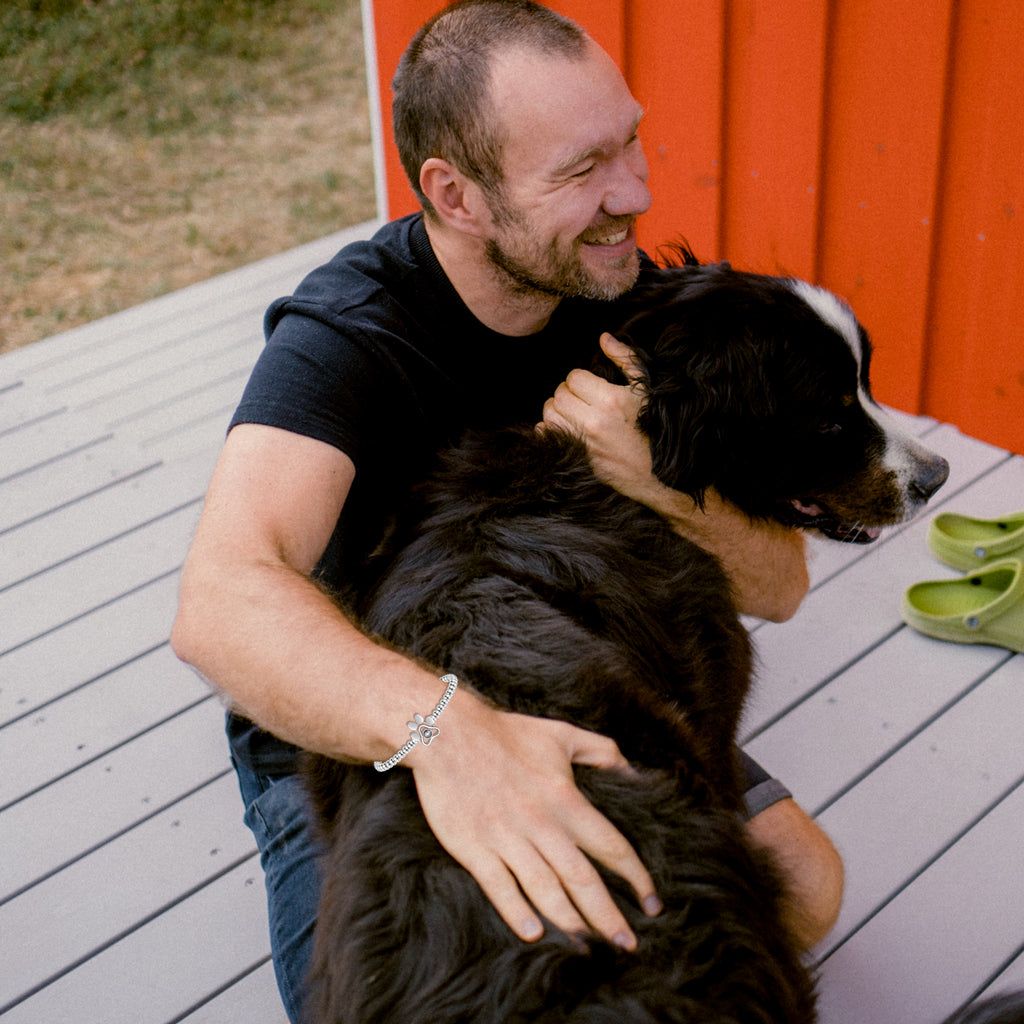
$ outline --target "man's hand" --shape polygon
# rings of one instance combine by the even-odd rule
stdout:
[[[612,740],[562,722],[496,711],[461,689],[446,712],[441,739],[426,751],[419,747],[407,758],[428,824],[445,849],[471,873],[507,924],[522,939],[533,942],[543,934],[542,917],[569,934],[594,931],[623,948],[633,950],[637,940],[589,857],[627,880],[647,914],[657,914],[661,908],[651,878],[627,840],[589,802],[575,786],[571,765],[582,764],[610,770],[631,770]]]
[[[635,386],[611,384],[588,371],[575,369],[545,404],[543,424],[571,431],[585,440],[596,473],[621,492],[655,510],[672,523],[674,529],[718,557],[732,583],[740,612],[779,623],[793,616],[809,589],[804,536],[800,531],[769,522],[755,522],[712,490],[706,494],[703,511],[688,497],[661,484],[653,474],[648,443],[635,424],[643,397]],[[638,376],[631,350],[607,333],[600,338],[603,350],[632,382]]]

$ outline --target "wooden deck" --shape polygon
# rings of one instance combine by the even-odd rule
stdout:
[[[269,961],[262,876],[227,760],[220,702],[169,650],[167,639],[176,599],[177,576],[229,416],[261,344],[264,306],[350,238],[369,233],[365,225],[0,357],[0,1016],[5,1024],[284,1024]],[[755,628],[761,664],[755,699],[746,720],[747,747],[819,817],[847,860],[848,892],[840,924],[819,952],[824,1023],[930,1024],[985,990],[1024,985],[1024,883],[1019,879],[1024,832],[1024,658],[998,649],[941,644],[902,627],[898,610],[901,591],[914,580],[953,575],[929,557],[923,519],[867,548],[820,547],[813,562],[814,590],[792,623]],[[907,419],[953,466],[936,506],[993,516],[1024,507],[1024,461],[932,421]]]

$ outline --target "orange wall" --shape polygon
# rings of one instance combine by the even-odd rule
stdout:
[[[702,259],[725,258],[746,269],[789,273],[820,282],[849,299],[875,340],[874,384],[878,399],[909,411],[930,414],[992,443],[1024,454],[1024,77],[1018,46],[1024,35],[1024,3],[970,0],[859,0],[849,3],[797,0],[552,0],[549,5],[578,20],[619,62],[634,93],[647,109],[643,132],[655,202],[641,225],[641,243],[650,250],[683,235]],[[443,0],[375,0],[374,15],[383,118],[390,125],[390,79],[402,50],[422,22],[444,5]],[[416,207],[386,131],[386,192],[392,217]]]

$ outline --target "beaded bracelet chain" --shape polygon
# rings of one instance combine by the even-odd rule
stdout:
[[[414,715],[414,720],[407,723],[410,733],[410,739],[394,754],[385,761],[373,761],[376,771],[383,772],[395,766],[419,743],[428,746],[436,738],[440,730],[435,723],[449,702],[458,684],[458,677],[449,673],[440,677],[440,681],[446,684],[446,690],[432,713],[425,717],[419,714]]]

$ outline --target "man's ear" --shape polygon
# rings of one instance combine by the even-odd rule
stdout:
[[[428,158],[420,169],[420,187],[441,220],[454,229],[476,236],[484,235],[492,220],[482,189],[448,162],[440,158]]]

